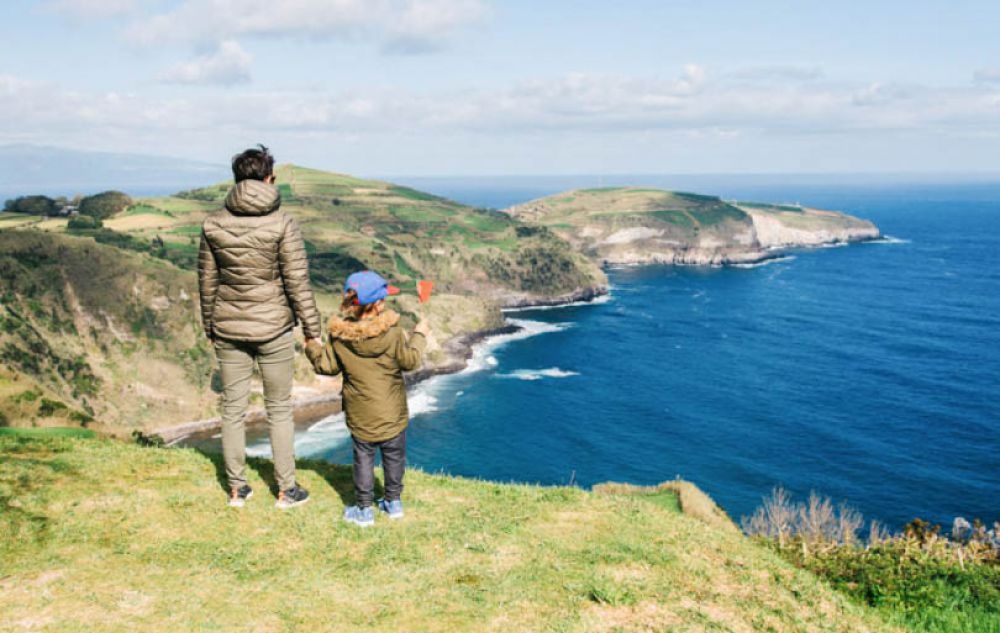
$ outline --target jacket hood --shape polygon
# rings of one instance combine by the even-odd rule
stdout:
[[[238,215],[259,216],[266,215],[278,209],[281,203],[280,193],[275,186],[256,180],[243,180],[235,185],[228,194],[225,201],[226,208],[231,212]]]
[[[358,320],[341,318],[336,316],[331,318],[328,325],[328,330],[332,339],[337,339],[351,347],[355,352],[364,355],[378,355],[384,351],[384,342],[380,338],[399,322],[400,318],[399,314],[392,310],[386,310],[381,314],[372,318]]]

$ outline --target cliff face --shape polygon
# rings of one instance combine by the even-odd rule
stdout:
[[[815,246],[837,243],[845,243],[875,239],[880,236],[880,231],[872,222],[840,213],[811,209],[802,209],[798,211],[785,211],[776,207],[762,208],[742,207],[752,219],[758,242],[765,248],[777,248],[803,246]]]
[[[715,265],[753,262],[772,257],[774,248],[811,246],[876,238],[880,233],[872,223],[840,213],[795,207],[744,203],[727,203],[716,197],[629,187],[576,190],[532,201],[506,210],[508,214],[525,222],[546,226],[594,260],[607,264],[644,264],[651,263]]]

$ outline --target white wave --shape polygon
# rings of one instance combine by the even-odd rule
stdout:
[[[407,395],[409,414],[411,418],[422,415],[428,414],[438,410],[436,405],[438,401],[437,397],[432,392],[433,386],[425,382],[411,389]]]
[[[748,269],[761,267],[781,262],[791,261],[797,258],[793,255],[787,255],[785,256],[766,259],[758,262],[731,264],[735,268]]]
[[[577,372],[564,370],[557,367],[536,370],[523,369],[514,371],[507,374],[498,374],[497,378],[506,378],[530,381],[539,380],[543,378],[563,378],[581,375]]]
[[[575,325],[571,323],[554,323],[510,318],[507,323],[520,327],[519,331],[490,337],[472,347],[473,353],[466,369],[459,373],[471,373],[491,369],[499,364],[493,352],[507,343],[544,334],[562,331]],[[295,444],[296,454],[303,457],[318,455],[348,440],[350,435],[343,412],[320,419],[306,430],[296,433]],[[438,395],[447,385],[450,375],[434,376],[408,390],[408,407],[411,418],[432,413],[438,410]],[[266,436],[247,448],[248,456],[270,458],[272,454],[269,442]],[[556,368],[541,371],[543,377],[565,377],[557,374],[563,371]],[[465,392],[459,391],[456,398]],[[521,378],[529,380],[535,378]]]
[[[613,295],[609,292],[587,301],[577,301],[545,306],[530,306],[503,308],[501,312],[508,313],[542,310],[551,310],[572,307],[599,305],[610,303],[613,299]]]
[[[511,342],[549,333],[560,332],[574,325],[570,323],[552,323],[522,319],[516,319],[510,318],[507,323],[520,327],[518,331],[511,333],[492,336],[473,346],[473,352],[466,368],[460,373],[465,374],[477,372],[489,369],[498,365],[497,359],[492,354],[499,348]]]
[[[307,430],[295,433],[294,447],[296,455],[302,457],[309,457],[322,452],[332,447],[347,441],[350,436],[350,432],[346,425],[346,415],[342,412],[327,416],[314,423]],[[246,449],[247,455],[253,457],[272,458],[272,453],[269,440],[265,437],[261,439]]]
[[[881,237],[870,241],[870,243],[883,244],[910,244],[911,240],[902,238],[898,238],[893,236],[885,235]]]

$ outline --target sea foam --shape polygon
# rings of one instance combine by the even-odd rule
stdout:
[[[565,370],[556,367],[537,370],[525,369],[516,370],[506,374],[497,374],[497,378],[505,378],[529,381],[539,380],[545,378],[564,378],[581,375],[578,372]]]
[[[559,309],[570,307],[575,307],[607,304],[613,300],[613,296],[609,289],[609,292],[586,301],[577,301],[552,305],[515,307],[503,308],[501,312],[508,313],[512,313],[528,311],[535,311]]]

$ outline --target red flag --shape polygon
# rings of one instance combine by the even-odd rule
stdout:
[[[429,280],[420,280],[418,283],[418,294],[420,303],[426,303],[430,298],[434,284],[434,282]]]

